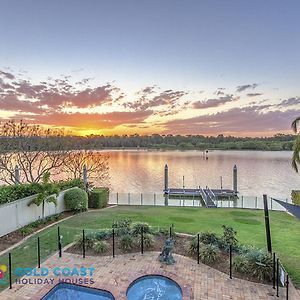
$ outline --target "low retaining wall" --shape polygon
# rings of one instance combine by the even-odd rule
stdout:
[[[39,206],[33,204],[29,206],[28,205],[37,195],[33,195],[25,198],[1,205],[0,206],[0,220],[1,224],[0,229],[0,237],[4,235],[12,232],[16,230],[33,222],[42,218],[42,204]],[[58,194],[57,200],[57,204],[55,207],[54,203],[49,203],[45,202],[44,211],[44,215],[45,217],[57,214],[63,212],[67,210],[64,203],[64,193],[67,191],[63,191]]]

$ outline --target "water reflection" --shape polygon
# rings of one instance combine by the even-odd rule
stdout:
[[[169,169],[169,187],[182,187],[182,178],[185,177],[185,186],[193,188],[200,186],[208,186],[214,188],[220,188],[220,175],[222,179],[223,188],[228,188],[232,189],[232,168],[236,164],[238,168],[238,189],[241,195],[261,196],[265,193],[271,196],[283,199],[290,197],[291,189],[299,189],[300,185],[300,175],[295,173],[291,167],[291,152],[286,152],[280,151],[276,152],[250,151],[214,151],[204,155],[202,151],[191,151],[187,152],[171,151],[159,152],[161,151],[111,151],[109,163],[110,171],[110,179],[109,183],[113,192],[134,193],[161,193],[164,188],[164,167],[167,162]]]

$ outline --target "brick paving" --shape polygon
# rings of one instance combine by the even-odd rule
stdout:
[[[203,264],[198,265],[197,262],[189,258],[174,254],[177,264],[168,266],[162,264],[157,260],[158,252],[148,252],[144,254],[129,254],[113,257],[87,257],[84,259],[78,255],[67,253],[63,253],[63,257],[59,258],[56,254],[43,263],[41,267],[48,267],[50,271],[55,267],[94,267],[95,271],[92,277],[95,283],[87,286],[108,290],[113,294],[116,300],[126,300],[126,291],[130,283],[141,276],[151,274],[164,275],[174,280],[181,286],[183,294],[183,300],[191,299],[196,300],[206,299],[209,300],[228,300],[230,299],[243,300],[285,299],[284,291],[280,289],[280,297],[276,297],[274,289],[270,286],[255,283],[239,279],[230,279],[228,275],[222,273]],[[59,281],[57,277],[52,285],[39,285],[29,284],[24,285],[14,284],[11,290],[7,289],[0,294],[0,300],[25,299],[38,300],[44,295]],[[298,294],[293,288],[289,299],[294,300],[300,299]],[[54,278],[51,275],[47,278]]]

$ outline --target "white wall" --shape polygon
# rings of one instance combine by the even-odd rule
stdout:
[[[42,218],[42,204],[39,206],[33,204],[29,206],[28,205],[33,199],[36,196],[31,196],[22,199],[1,205],[0,206],[0,237],[4,235],[14,231],[39,219]],[[61,191],[57,198],[57,206],[54,205],[54,203],[45,203],[44,215],[45,217],[63,212],[67,210],[64,203],[64,193],[67,191]]]

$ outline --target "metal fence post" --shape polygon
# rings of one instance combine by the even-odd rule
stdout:
[[[143,194],[141,192],[141,205],[143,205]]]
[[[58,225],[58,232],[57,230],[58,238],[58,243],[59,257],[61,258],[62,257],[61,240],[60,232],[60,228]]]
[[[286,278],[286,300],[288,300],[289,296],[289,276],[287,273]]]
[[[244,196],[241,197],[242,205],[242,209],[244,206]]]
[[[230,279],[232,279],[232,245],[230,245]]]
[[[11,253],[9,253],[9,288],[12,289],[12,264]]]
[[[275,269],[277,269],[276,284],[276,296],[279,297],[279,258],[277,258],[277,262],[276,266],[277,268]]]
[[[119,202],[119,195],[120,194],[116,193],[117,201],[117,205]]]
[[[276,279],[276,255],[274,251],[273,256],[273,279],[272,277],[273,281],[273,289],[275,289]]]
[[[271,197],[271,211],[273,208],[273,199]]]
[[[130,205],[130,193],[128,193],[128,205]]]
[[[143,230],[143,226],[141,229],[141,254],[145,253],[144,252],[144,245]]]
[[[84,228],[82,232],[83,236],[82,235],[83,243],[83,250],[82,248],[83,252],[83,258],[85,258],[85,231]]]
[[[197,263],[200,264],[200,235],[198,232],[197,237]]]
[[[172,238],[172,227],[170,225],[169,230],[169,237]]]
[[[37,245],[38,259],[38,268],[40,268],[40,261],[41,263],[40,256],[40,239],[38,236],[37,241]]]
[[[156,194],[154,192],[154,206],[156,206]]]
[[[115,256],[115,231],[113,228],[112,233],[113,245],[112,249],[113,247],[112,251],[113,249],[113,259]]]
[[[257,210],[257,195],[255,198],[255,207]]]

